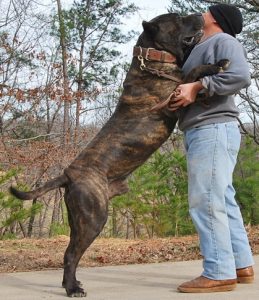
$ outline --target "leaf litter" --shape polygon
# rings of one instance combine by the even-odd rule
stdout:
[[[115,238],[97,238],[85,253],[82,258],[79,265],[81,267],[89,267],[113,265],[154,263],[166,262],[194,260],[202,258],[199,248],[199,242],[196,234],[191,236],[130,240]],[[7,272],[30,271],[53,269],[58,269],[63,267],[63,255],[69,241],[69,237],[65,236],[59,236],[59,237],[47,239],[32,239],[10,240],[0,241],[0,273]],[[248,228],[249,239],[254,255],[259,255],[259,226],[255,226]]]

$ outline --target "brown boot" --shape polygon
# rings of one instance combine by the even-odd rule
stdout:
[[[240,283],[252,283],[254,280],[254,274],[253,267],[251,266],[248,267],[239,269],[236,270],[237,276],[237,282]]]
[[[220,292],[230,291],[233,290],[236,286],[236,279],[224,280],[214,280],[207,278],[203,276],[199,276],[201,277],[196,278],[193,280],[186,282],[182,284],[178,287],[178,291],[188,293],[201,293]]]

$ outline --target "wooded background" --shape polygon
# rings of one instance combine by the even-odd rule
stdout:
[[[137,12],[138,8],[127,1],[105,1],[75,0],[68,9],[64,0],[54,0],[48,5],[32,0],[0,0],[0,132],[1,136],[0,153],[0,239],[20,237],[43,237],[69,233],[62,190],[57,190],[31,202],[21,202],[8,194],[8,187],[13,184],[25,189],[31,189],[60,174],[63,170],[86,145],[112,114],[122,89],[122,85],[129,63],[118,49],[132,39],[137,39],[137,34],[132,30],[125,30],[126,19]],[[186,162],[183,149],[181,133],[176,130],[167,142],[141,167],[129,177],[130,192],[111,201],[109,221],[101,235],[128,238],[192,234],[194,229],[188,213]],[[238,37],[247,50],[253,85],[239,93],[236,99],[241,112],[239,121],[243,135],[242,147],[235,172],[234,182],[239,202],[246,224],[259,224],[259,133],[258,117],[259,111],[259,29],[259,1],[234,1],[172,0],[169,6],[169,11],[185,14],[205,10],[209,4],[222,2],[234,4],[242,10],[245,26],[243,32]]]

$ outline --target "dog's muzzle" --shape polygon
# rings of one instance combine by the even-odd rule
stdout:
[[[196,45],[201,39],[204,33],[202,29],[198,31],[195,35],[187,37],[184,38],[182,42],[183,44],[189,47],[192,46]]]

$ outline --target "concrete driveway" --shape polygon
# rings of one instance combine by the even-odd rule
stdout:
[[[201,261],[195,261],[166,263],[154,264],[116,266],[87,268],[82,268],[78,270],[78,279],[81,280],[88,293],[86,300],[177,300],[197,300],[195,299],[204,300],[225,300],[259,300],[259,256],[255,256],[255,267],[256,279],[254,284],[238,284],[235,291],[207,294],[185,294],[177,292],[177,286],[181,283],[199,276],[201,272]],[[7,300],[27,300],[50,299],[66,299],[65,291],[61,286],[62,274],[62,270],[47,271],[20,273],[8,273],[0,274],[0,299]]]

